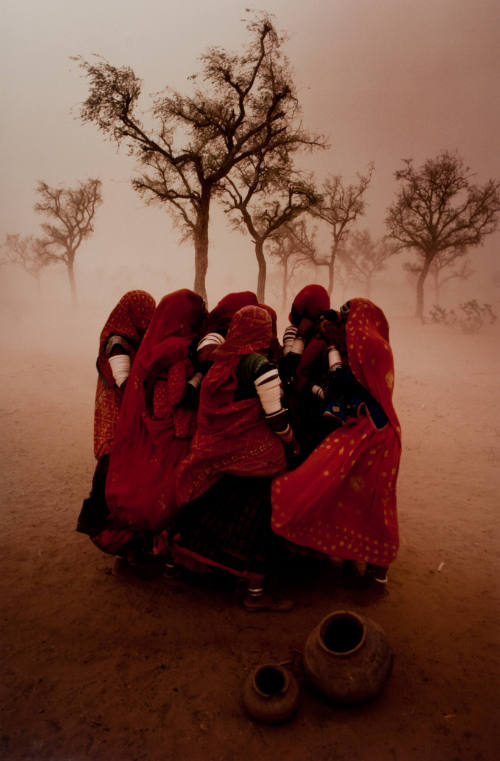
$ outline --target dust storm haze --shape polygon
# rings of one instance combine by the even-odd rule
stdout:
[[[296,609],[288,620],[289,641],[273,617],[252,627],[224,593],[189,587],[187,593],[155,584],[145,589],[120,586],[110,572],[111,561],[73,530],[83,497],[87,496],[93,472],[92,433],[98,335],[109,313],[126,290],[145,289],[156,298],[194,282],[193,242],[181,240],[166,209],[146,205],[130,186],[137,169],[135,160],[78,117],[89,88],[72,56],[101,55],[115,66],[130,66],[143,83],[141,107],[147,113],[154,94],[168,86],[187,94],[190,75],[202,70],[199,58],[211,45],[239,53],[249,40],[244,21],[247,5],[239,0],[142,0],[35,1],[3,0],[0,34],[2,81],[0,242],[9,234],[39,235],[42,217],[33,210],[38,182],[68,187],[92,177],[101,179],[103,203],[96,211],[93,234],[79,248],[74,265],[79,304],[73,308],[65,266],[53,263],[42,270],[40,283],[11,262],[0,265],[2,333],[1,452],[4,631],[7,694],[0,755],[9,760],[189,759],[323,761],[332,758],[418,761],[493,760],[500,739],[493,714],[498,688],[498,493],[499,489],[498,322],[475,333],[415,320],[415,280],[402,266],[413,257],[400,253],[375,277],[371,298],[388,314],[396,373],[395,404],[403,429],[403,455],[398,485],[401,549],[392,571],[389,597],[373,606],[319,580],[313,589],[298,582]],[[328,174],[339,174],[350,184],[374,162],[374,174],[366,195],[367,208],[356,227],[379,239],[386,232],[384,218],[398,188],[393,174],[411,157],[417,167],[444,151],[458,152],[480,185],[500,175],[500,4],[493,0],[271,0],[264,6],[287,37],[284,49],[292,67],[305,129],[325,135],[330,148],[301,157],[301,166],[323,182]],[[331,715],[307,694],[301,723],[278,735],[259,734],[235,709],[240,675],[260,655],[280,662],[301,646],[312,622],[333,608],[362,606],[388,630],[397,658],[389,693],[371,712]],[[209,309],[228,291],[256,289],[258,271],[251,239],[233,230],[215,202],[211,208],[207,286]],[[444,284],[439,303],[448,310],[474,299],[500,315],[499,231],[468,252],[473,275]],[[282,331],[288,314],[281,309],[281,278],[276,264],[269,260],[266,301],[278,311]],[[309,282],[327,283],[326,269],[303,268],[293,277],[289,297]],[[334,306],[363,293],[354,283],[334,284]],[[184,654],[169,664],[169,687],[154,678],[172,652]],[[329,232],[318,223],[319,253],[329,251]],[[201,617],[217,641],[195,639]],[[431,277],[425,286],[425,313],[435,301]]]

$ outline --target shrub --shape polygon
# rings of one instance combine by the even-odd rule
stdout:
[[[486,324],[492,324],[498,319],[489,303],[479,304],[475,298],[461,304],[460,303],[458,315],[453,309],[448,310],[438,305],[434,305],[430,311],[429,316],[432,323],[450,326],[458,326],[465,333],[478,333]]]

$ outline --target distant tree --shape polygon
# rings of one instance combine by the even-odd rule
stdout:
[[[313,209],[312,214],[327,223],[330,228],[331,238],[330,252],[321,263],[328,267],[328,291],[331,298],[333,293],[335,266],[336,257],[358,217],[364,213],[365,207],[364,197],[371,180],[374,169],[371,164],[366,175],[358,175],[358,183],[346,185],[340,175],[330,175],[322,187],[323,200],[321,204]]]
[[[454,251],[442,252],[435,257],[429,269],[429,274],[432,279],[434,294],[434,305],[439,306],[443,286],[447,283],[454,279],[458,279],[465,280],[472,276],[475,272],[469,259],[467,258],[463,260],[457,258]],[[422,270],[422,262],[405,262],[404,269],[412,275],[418,278]]]
[[[76,286],[74,272],[74,263],[77,251],[83,241],[91,235],[94,229],[93,224],[96,209],[102,203],[101,188],[101,181],[97,179],[89,179],[85,182],[80,182],[76,188],[51,188],[44,182],[38,182],[37,191],[40,199],[35,205],[35,210],[53,221],[41,224],[45,236],[39,239],[37,244],[49,261],[62,261],[66,265],[73,303],[77,300]]]
[[[346,240],[345,245],[338,251],[338,259],[346,273],[346,278],[360,285],[366,295],[370,299],[374,276],[385,269],[387,261],[394,253],[394,247],[384,238],[375,241],[367,229],[366,229],[362,231],[352,231]]]
[[[277,165],[266,166],[265,156],[259,156],[248,160],[237,167],[237,171],[227,177],[224,183],[224,203],[227,212],[238,211],[240,216],[234,222],[236,228],[241,230],[246,228],[253,241],[258,265],[257,297],[260,302],[264,302],[267,269],[264,248],[266,242],[279,233],[280,229],[314,207],[321,200],[310,179],[293,170],[289,163],[289,149],[280,152]]]
[[[423,321],[424,297],[424,283],[434,261],[440,255],[449,267],[457,259],[465,254],[469,248],[480,245],[486,236],[496,230],[500,205],[500,182],[490,179],[482,186],[472,185],[470,171],[458,154],[443,152],[434,159],[428,159],[419,170],[414,167],[412,159],[405,160],[403,169],[395,172],[396,179],[402,183],[394,204],[388,209],[386,220],[389,235],[397,243],[399,250],[409,249],[417,253],[419,266],[416,286],[416,316]]]
[[[38,288],[40,289],[40,276],[42,269],[48,265],[52,260],[41,240],[32,236],[22,236],[19,234],[7,234],[4,242],[2,245],[2,263],[8,262],[19,265],[31,276],[36,280]]]
[[[288,291],[292,278],[299,266],[309,263],[317,265],[317,252],[315,240],[315,230],[310,231],[305,218],[301,217],[285,224],[275,231],[270,240],[270,255],[278,261],[282,268],[282,280],[281,284],[282,300],[281,307],[283,312],[287,311],[288,299]]]
[[[190,78],[196,83],[201,79],[205,84],[192,95],[183,95],[175,91],[157,96],[152,109],[155,125],[151,129],[144,127],[136,112],[142,84],[130,67],[117,68],[103,60],[94,65],[77,58],[90,83],[90,93],[81,110],[82,121],[93,123],[119,145],[124,141],[144,171],[133,180],[133,187],[150,203],[166,204],[185,234],[193,239],[195,252],[194,290],[206,298],[205,278],[208,266],[208,233],[211,202],[223,179],[248,158],[311,141],[297,121],[297,100],[288,63],[281,51],[283,39],[276,31],[268,15],[263,13],[246,25],[252,37],[247,50],[240,54],[231,54],[219,48],[211,48],[201,57],[203,72]]]

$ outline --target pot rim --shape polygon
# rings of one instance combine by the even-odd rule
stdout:
[[[350,656],[358,651],[365,643],[367,629],[366,628],[366,623],[362,616],[351,610],[338,610],[330,613],[324,617],[318,626],[319,634],[319,643],[321,648],[327,653],[339,657],[343,657]],[[338,651],[332,650],[325,645],[324,640],[325,631],[328,625],[336,618],[342,618],[340,617],[354,619],[359,623],[362,628],[362,635],[360,640],[355,647],[347,651]]]
[[[289,674],[285,668],[279,664],[271,663],[266,663],[255,667],[252,673],[252,685],[255,691],[262,697],[268,699],[284,694],[288,690],[290,682],[290,678]],[[271,694],[263,692],[258,686],[256,680],[258,673],[267,668],[273,669],[279,672],[283,677],[284,684],[281,690],[277,693]]]

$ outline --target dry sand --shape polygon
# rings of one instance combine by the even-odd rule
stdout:
[[[402,422],[404,449],[399,482],[400,550],[384,597],[343,586],[336,568],[298,561],[283,591],[297,600],[293,612],[249,614],[239,606],[230,583],[200,583],[192,579],[142,581],[113,574],[113,561],[73,530],[83,497],[87,496],[94,465],[91,452],[95,338],[75,341],[79,329],[68,317],[64,339],[27,353],[28,335],[37,336],[41,327],[25,317],[22,335],[6,329],[1,368],[2,476],[1,586],[2,602],[2,706],[0,758],[18,761],[277,761],[494,761],[500,752],[498,624],[499,604],[498,519],[499,496],[498,335],[491,329],[475,337],[392,317],[391,326],[396,365],[396,406]],[[395,653],[394,671],[382,694],[370,704],[348,709],[331,706],[303,680],[300,656],[307,634],[327,612],[345,607],[369,616],[384,626]],[[301,703],[295,720],[279,727],[267,727],[250,721],[239,704],[244,675],[259,662],[291,660],[301,684]]]

